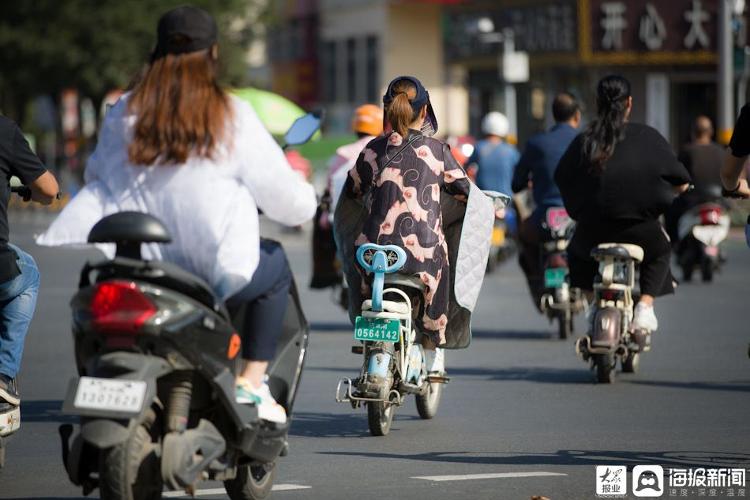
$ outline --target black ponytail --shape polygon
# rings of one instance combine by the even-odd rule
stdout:
[[[630,83],[623,76],[611,75],[600,80],[597,87],[597,117],[583,134],[583,159],[588,164],[590,172],[600,174],[604,172],[605,165],[614,152],[615,147],[624,137],[628,99],[631,95]]]

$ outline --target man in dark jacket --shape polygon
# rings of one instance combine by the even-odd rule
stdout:
[[[535,305],[540,308],[540,299],[544,291],[539,252],[540,238],[540,228],[548,208],[564,206],[560,192],[554,180],[554,174],[559,160],[578,133],[581,117],[580,105],[572,94],[564,92],[557,95],[553,102],[552,111],[556,124],[549,130],[531,137],[515,170],[511,188],[516,193],[528,187],[530,182],[536,208],[531,216],[520,223],[519,230],[519,238],[521,245],[521,251],[519,255],[519,262],[525,274]]]

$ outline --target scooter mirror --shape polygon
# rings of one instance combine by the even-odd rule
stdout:
[[[493,199],[495,210],[500,210],[506,208],[510,203],[512,199],[510,196],[496,191],[484,190],[483,193],[489,197]]]
[[[287,146],[292,146],[304,144],[311,139],[314,134],[318,131],[322,123],[323,115],[323,111],[313,111],[296,119],[284,136],[284,140]]]

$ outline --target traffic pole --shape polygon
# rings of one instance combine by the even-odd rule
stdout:
[[[719,29],[718,44],[719,63],[718,68],[718,90],[717,139],[721,144],[728,144],[733,130],[735,115],[733,104],[733,52],[732,29],[732,9],[729,0],[719,0],[718,25]]]

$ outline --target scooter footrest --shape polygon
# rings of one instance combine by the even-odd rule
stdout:
[[[16,431],[20,428],[20,407],[15,406],[11,409],[0,413],[0,436],[6,436]]]
[[[427,381],[431,383],[438,383],[445,384],[449,383],[451,379],[448,376],[444,375],[434,374],[436,375],[428,375],[427,377]]]

